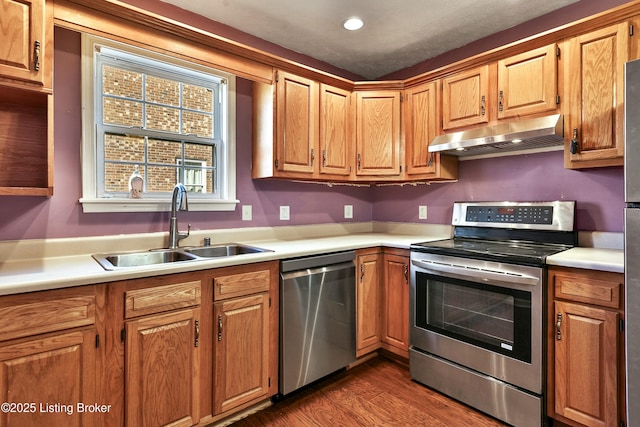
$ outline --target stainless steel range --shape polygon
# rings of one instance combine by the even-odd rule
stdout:
[[[544,409],[544,323],[546,270],[545,257],[577,245],[577,234],[574,230],[575,202],[558,201],[525,203],[493,202],[455,203],[453,210],[454,239],[411,245],[410,336],[410,371],[413,379],[515,426],[539,426],[545,424]]]

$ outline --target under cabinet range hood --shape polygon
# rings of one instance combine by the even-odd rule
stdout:
[[[528,150],[550,151],[562,148],[564,144],[563,125],[563,118],[562,114],[557,114],[538,118],[512,121],[505,123],[462,131],[438,136],[431,143],[428,148],[428,152],[440,152],[461,157],[498,155],[504,153]]]

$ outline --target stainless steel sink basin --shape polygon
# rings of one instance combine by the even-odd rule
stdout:
[[[97,254],[92,257],[106,270],[116,270],[126,268],[138,267],[179,262],[201,260],[247,254],[266,252],[270,252],[270,250],[239,244],[232,243],[222,245],[195,247],[191,247],[176,249],[166,249],[145,251],[104,254]]]
[[[99,263],[107,270],[144,266],[177,262],[197,260],[196,256],[182,251],[170,250],[150,251],[129,253],[93,255],[94,259]]]
[[[225,257],[244,254],[258,253],[263,252],[267,252],[270,250],[238,244],[223,244],[225,245],[206,246],[191,248],[186,248],[185,251],[187,252],[203,258],[210,258]]]

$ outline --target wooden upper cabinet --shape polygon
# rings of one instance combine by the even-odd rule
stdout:
[[[565,167],[570,168],[622,165],[624,152],[623,133],[624,108],[623,104],[624,92],[624,64],[629,58],[629,24],[625,22],[585,34],[568,40],[567,63],[564,68],[565,96],[569,104],[569,110],[565,118]]]
[[[356,134],[357,163],[356,174],[360,176],[399,176],[401,172],[401,133],[400,112],[401,95],[400,91],[393,90],[367,91],[357,92],[356,123],[357,127]]]
[[[325,84],[320,84],[320,127],[319,148],[320,152],[319,173],[324,174],[346,176],[350,175],[352,171],[352,154],[355,143],[354,114],[354,106],[352,102],[352,92],[333,87]]]
[[[431,142],[439,133],[440,111],[438,107],[438,99],[439,81],[432,81],[406,90],[404,105],[404,125],[406,176],[410,179],[456,179],[458,170],[458,160],[454,157],[428,152],[428,147]]]
[[[442,126],[443,130],[448,130],[473,125],[488,123],[489,119],[488,109],[489,95],[489,65],[485,65],[450,76],[442,78],[443,109],[442,112],[443,117],[442,122]]]
[[[51,89],[52,52],[53,46],[52,40],[53,26],[52,11],[45,8],[45,0],[0,0],[0,63],[0,77],[12,80],[33,83]]]
[[[498,61],[498,92],[498,119],[502,119],[547,112],[552,112],[558,109],[556,100],[558,95],[557,88],[557,47],[554,43],[547,46],[533,50]]]
[[[315,149],[318,133],[319,118],[318,111],[318,85],[315,81],[284,72],[278,71],[276,75],[276,166],[277,171],[313,174],[316,154]]]

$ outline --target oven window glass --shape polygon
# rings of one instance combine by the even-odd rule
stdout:
[[[531,293],[523,291],[432,275],[418,272],[416,283],[416,325],[465,342],[527,362],[531,362]]]

